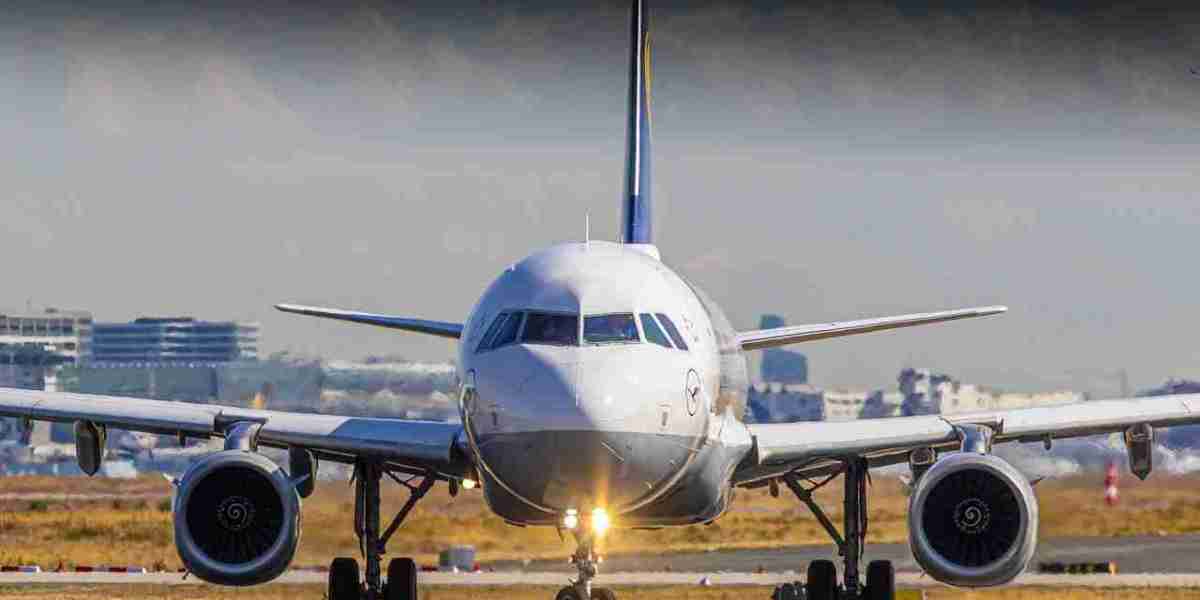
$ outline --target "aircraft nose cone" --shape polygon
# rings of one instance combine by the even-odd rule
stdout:
[[[643,403],[639,400],[653,392],[640,375],[640,371],[623,356],[588,356],[580,363],[576,380],[576,402],[583,425],[605,429],[621,426],[640,412]]]
[[[617,511],[655,493],[686,465],[691,453],[691,439],[671,430],[663,417],[663,402],[682,401],[683,373],[676,379],[652,376],[665,370],[617,350],[520,348],[522,359],[478,371],[479,406],[469,420],[487,470],[503,486],[489,486],[489,495],[501,488],[510,501],[557,511],[600,505]]]
[[[688,447],[679,440],[663,435],[636,432],[577,431],[532,431],[485,436],[479,447],[490,473],[518,500],[559,513],[569,508],[584,509],[599,506],[618,511],[634,504],[658,488],[681,468],[688,456]]]
[[[477,402],[471,418],[479,434],[512,433],[541,428],[577,417],[578,367],[571,353],[558,349],[517,347],[494,353],[476,367]]]

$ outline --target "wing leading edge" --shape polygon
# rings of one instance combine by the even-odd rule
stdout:
[[[878,465],[900,462],[909,450],[921,447],[950,447],[959,442],[958,425],[972,424],[989,426],[995,433],[993,440],[998,443],[1016,441],[1033,442],[1123,431],[1132,426],[1146,424],[1156,428],[1200,423],[1200,394],[1083,402],[1067,405],[998,411],[989,411],[940,416],[935,415],[861,420],[842,422],[809,422],[748,425],[755,447],[754,453],[735,476],[735,483],[745,484],[779,475],[796,469],[822,465],[822,461],[857,456],[875,459]]]
[[[462,473],[465,459],[456,451],[461,430],[461,425],[450,423],[296,413],[134,398],[0,388],[0,416],[34,420],[67,422],[84,421],[125,430],[203,438],[222,437],[233,424],[244,422],[261,423],[257,441],[264,445],[285,448],[294,446],[317,450],[323,458],[352,463],[357,456],[373,456],[399,465],[448,473]]]
[[[287,304],[278,304],[274,306],[279,311],[295,314],[340,320],[449,338],[457,339],[461,337],[463,324],[401,317],[379,314],[310,306]]]
[[[983,307],[859,320],[794,326],[743,332],[737,335],[743,350],[754,350],[836,337],[907,327],[1006,313],[1008,307],[1000,306]]]

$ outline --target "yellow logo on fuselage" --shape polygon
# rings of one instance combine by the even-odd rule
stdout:
[[[647,125],[650,125],[651,113],[651,84],[652,80],[651,57],[651,43],[649,31],[644,34],[643,47],[643,61],[644,83],[644,99]]]

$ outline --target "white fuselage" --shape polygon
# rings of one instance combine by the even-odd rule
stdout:
[[[658,260],[654,249],[603,242],[561,244],[534,254],[506,270],[485,292],[464,327],[460,353],[464,387],[460,409],[490,506],[504,518],[517,523],[554,523],[566,510],[604,508],[642,526],[711,520],[728,505],[728,478],[723,476],[748,448],[740,419],[744,406],[745,365],[739,349],[734,354],[728,342],[731,331],[723,316],[692,286]],[[568,335],[538,338],[549,323],[577,328]],[[626,325],[620,340],[604,337],[612,323]],[[521,315],[506,338],[499,318],[514,319]]]

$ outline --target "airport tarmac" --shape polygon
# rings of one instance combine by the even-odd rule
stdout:
[[[1200,588],[1200,574],[1048,575],[1028,574],[1020,577],[1009,585],[1074,588]],[[639,572],[635,573],[602,573],[596,580],[598,584],[613,586],[638,585],[668,585],[695,586],[707,579],[708,585],[752,585],[771,586],[798,579],[796,573],[769,573],[765,574],[726,572],[712,573],[690,572]],[[23,584],[48,584],[52,585],[93,584],[131,585],[140,584],[165,585],[208,585],[194,578],[185,579],[178,573],[123,574],[98,573],[0,573],[0,585]],[[477,573],[420,573],[419,582],[425,585],[484,585],[561,586],[568,580],[563,573],[503,572]],[[327,574],[314,571],[291,571],[279,578],[273,583],[288,584],[323,584]],[[920,573],[897,573],[897,585],[903,589],[945,587]]]
[[[1104,538],[1088,537],[1041,540],[1033,565],[1043,562],[1082,563],[1116,562],[1119,574],[1161,573],[1182,574],[1200,573],[1200,535],[1180,535],[1176,536],[1139,536]],[[601,572],[643,572],[662,571],[713,572],[718,571],[741,572],[802,570],[811,560],[823,559],[839,560],[834,546],[830,544],[763,549],[716,551],[712,552],[614,556],[606,559]],[[892,560],[899,572],[916,572],[920,570],[906,544],[868,544],[864,562],[877,559]],[[517,561],[501,561],[487,564],[498,571],[525,570],[535,572],[573,572],[573,567],[564,561],[537,560],[527,564]]]
[[[1117,575],[1051,575],[1031,572],[1015,580],[1014,585],[1127,588],[1132,587],[1200,587],[1200,535],[1152,537],[1144,536],[1112,538],[1061,538],[1041,542],[1033,567],[1040,562],[1117,562]],[[712,585],[775,585],[800,578],[807,561],[823,558],[838,560],[831,546],[798,546],[785,548],[723,551],[661,555],[633,555],[608,558],[601,566],[600,582],[609,585],[695,585],[707,577]],[[574,570],[565,559],[561,561],[502,562],[484,563],[484,573],[421,573],[421,582],[430,585],[561,585]],[[0,583],[83,584],[134,584],[191,585],[203,583],[194,578],[175,573],[120,574],[94,573],[0,573]],[[866,560],[889,559],[896,563],[898,582],[905,587],[933,587],[941,585],[920,573],[905,544],[869,545]],[[324,583],[326,573],[314,570],[296,570],[279,577],[278,583]]]

